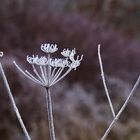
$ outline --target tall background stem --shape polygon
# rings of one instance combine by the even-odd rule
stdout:
[[[25,135],[27,140],[31,140],[31,139],[25,126],[20,114],[18,109],[14,100],[14,97],[13,96],[9,85],[5,74],[1,63],[0,64],[0,69],[1,75],[2,77],[7,90],[9,98],[10,98],[13,108],[20,123],[22,129]]]
[[[49,131],[51,140],[55,140],[55,136],[54,123],[53,119],[52,106],[52,102],[51,97],[50,88],[46,88],[46,92],[47,104],[48,120],[49,126]]]

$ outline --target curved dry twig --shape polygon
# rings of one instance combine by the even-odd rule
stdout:
[[[98,45],[98,55],[101,72],[101,75],[104,87],[107,98],[112,112],[113,117],[115,118],[115,113],[111,99],[109,93],[106,83],[104,73],[102,62],[100,50],[100,45]]]
[[[18,109],[17,107],[13,96],[8,82],[4,71],[1,62],[0,64],[0,69],[1,75],[5,84],[8,94],[8,95],[10,99],[14,110],[18,119],[22,129],[27,139],[27,140],[31,140],[31,139],[27,130],[22,119]]]
[[[109,126],[101,139],[101,140],[105,140],[109,133],[112,129],[114,125],[117,121],[122,113],[126,107],[128,103],[130,100],[130,99],[133,95],[136,89],[140,82],[140,75],[138,78],[131,91],[129,95],[120,109],[116,115],[115,116],[115,112],[112,104],[111,99],[109,95],[108,89],[106,83],[104,73],[102,62],[100,50],[100,45],[98,45],[98,55],[99,61],[101,72],[102,79],[106,95],[108,99],[109,104],[114,118]]]
[[[109,133],[116,122],[119,118],[122,113],[126,107],[128,103],[130,100],[130,99],[133,95],[137,87],[140,82],[140,75],[137,80],[130,93],[126,100],[119,111],[116,116],[113,120],[108,128],[105,133],[101,140],[105,140],[105,139]]]

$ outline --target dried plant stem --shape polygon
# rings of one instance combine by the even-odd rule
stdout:
[[[114,125],[119,118],[122,112],[123,112],[127,105],[130,99],[133,95],[137,87],[140,82],[140,76],[139,76],[134,86],[126,100],[119,111],[116,116],[113,120],[108,128],[105,133],[101,140],[105,140],[105,139],[108,135]]]
[[[98,45],[98,57],[101,71],[101,75],[104,87],[107,98],[112,112],[113,117],[115,118],[115,113],[112,102],[110,97],[106,83],[104,73],[102,62],[100,50],[100,45]]]
[[[47,104],[48,120],[49,126],[49,131],[51,140],[55,140],[55,135],[54,124],[53,119],[52,106],[52,102],[51,97],[50,88],[47,87],[46,90]]]
[[[18,109],[14,100],[14,98],[10,89],[10,87],[7,80],[6,76],[1,63],[0,62],[0,67],[1,75],[4,81],[8,94],[9,97],[11,101],[13,108],[20,123],[22,129],[27,139],[27,140],[31,140],[31,139],[25,126],[22,119]]]

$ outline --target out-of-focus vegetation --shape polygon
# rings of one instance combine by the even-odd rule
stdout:
[[[140,6],[140,1],[138,0],[114,0],[85,0],[87,1],[80,0],[74,1],[76,0],[70,0],[72,1],[67,0],[63,0],[60,2],[59,2],[56,0],[54,0],[56,4],[56,7],[62,7],[59,9],[69,12],[77,12],[81,15],[83,15],[87,17],[91,20],[97,20],[102,22],[105,27],[110,27],[116,30],[118,30],[119,29],[125,36],[130,37],[135,37],[135,38],[138,42],[139,40],[140,31],[138,29],[138,28],[140,25],[140,18],[139,20],[140,14],[140,10],[139,12]]]
[[[99,66],[97,58],[97,44],[101,43],[101,52],[102,56],[110,92],[116,109],[117,110],[125,100],[133,84],[140,72],[140,64],[139,59],[140,50],[138,42],[140,32],[139,30],[139,16],[140,4],[138,0],[131,1],[127,0],[122,1],[116,0],[103,1],[99,0],[88,0],[84,1],[80,0],[75,1],[63,0],[59,1],[55,0],[1,0],[0,9],[0,49],[5,53],[2,63],[6,72],[10,85],[21,113],[33,140],[44,140],[49,139],[48,134],[48,129],[46,107],[44,90],[18,73],[12,64],[12,60],[15,60],[27,67],[29,66],[25,63],[27,53],[28,54],[40,54],[40,44],[46,42],[53,42],[57,43],[60,50],[64,48],[76,48],[79,54],[84,54],[84,60],[78,70],[71,73],[66,80],[62,82],[53,88],[52,96],[54,104],[54,111],[57,139],[74,140],[99,140],[105,131],[111,120],[111,114],[103,88],[100,75]],[[135,140],[139,139],[140,104],[139,89],[122,116],[120,122],[114,128],[108,138],[108,140]],[[0,91],[0,139],[5,140],[23,140],[25,139],[13,111],[3,83],[1,78]]]

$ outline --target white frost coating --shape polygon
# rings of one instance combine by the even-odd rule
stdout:
[[[56,59],[52,59],[50,63],[51,66],[54,67],[67,67],[69,63],[67,59],[54,58]]]
[[[53,53],[57,51],[58,50],[57,45],[58,44],[53,44],[45,43],[47,44],[42,44],[41,46],[41,50],[45,52],[46,53]]]
[[[48,59],[44,56],[43,56],[39,58],[37,54],[36,56],[34,55],[31,56],[33,57],[27,56],[27,62],[29,62],[31,64],[44,65],[46,65],[48,63]]]
[[[74,60],[74,57],[72,63],[69,64],[69,67],[76,70],[77,67],[80,66],[81,62],[83,58],[83,56],[82,54],[80,59],[79,60],[79,55],[78,55],[76,60]]]
[[[0,51],[0,57],[3,57],[3,53],[4,52]]]
[[[73,50],[65,49],[60,53],[65,57],[74,58],[74,56],[76,53],[76,49],[74,48]]]

